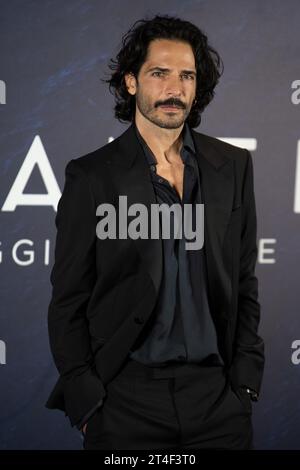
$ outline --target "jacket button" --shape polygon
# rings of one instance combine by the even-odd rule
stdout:
[[[144,319],[141,317],[134,317],[134,319],[135,323],[140,324],[144,323]]]

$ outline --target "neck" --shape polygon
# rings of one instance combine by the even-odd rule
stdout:
[[[182,131],[184,124],[179,128],[175,129],[166,129],[158,126],[145,119],[142,121],[136,117],[135,124],[141,135],[156,157],[158,163],[171,163],[177,161],[183,143],[182,138]]]

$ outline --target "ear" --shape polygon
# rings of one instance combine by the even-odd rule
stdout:
[[[128,91],[131,95],[135,95],[136,91],[136,80],[132,72],[126,73],[124,77],[126,85]]]

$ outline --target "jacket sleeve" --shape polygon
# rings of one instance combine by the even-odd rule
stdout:
[[[103,399],[102,399],[86,414],[76,426],[78,429],[82,431],[83,426],[85,425],[98,409],[99,408],[100,408],[103,402]]]
[[[91,294],[96,281],[95,251],[96,233],[96,208],[87,177],[77,160],[70,160],[65,169],[65,184],[62,195],[59,201],[55,222],[57,229],[54,264],[50,278],[52,286],[52,296],[48,311],[48,327],[50,347],[54,361],[60,375],[59,385],[57,389],[61,395],[49,400],[45,407],[62,409],[69,418],[72,426],[76,425],[79,429],[84,417],[89,416],[91,411],[101,404],[106,393],[103,382],[94,368],[86,311]]]
[[[236,334],[234,340],[233,362],[231,368],[231,378],[233,384],[236,388],[246,386],[258,393],[259,395],[264,367],[264,342],[258,334],[258,328],[260,320],[260,305],[258,301],[258,281],[255,275],[255,269],[257,258],[257,229],[256,208],[254,192],[253,169],[252,157],[249,151],[245,150],[247,153],[247,161],[242,192],[242,217],[241,240],[240,263],[238,299],[238,313]]]

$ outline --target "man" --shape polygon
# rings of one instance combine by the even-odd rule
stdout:
[[[252,401],[258,401],[264,365],[264,344],[257,332],[260,318],[257,279],[255,275],[256,255],[256,214],[253,183],[253,167],[250,153],[193,130],[201,120],[201,113],[211,100],[220,75],[220,57],[208,44],[206,36],[191,23],[166,16],[156,16],[150,20],[144,20],[129,33],[118,56],[118,64],[109,82],[116,95],[115,115],[120,120],[131,121],[130,127],[112,142],[89,154],[69,162],[66,168],[66,179],[56,218],[57,232],[54,266],[51,275],[53,291],[48,314],[50,345],[60,377],[45,406],[62,410],[84,435],[84,449],[147,449],[170,448],[253,449]],[[175,236],[176,215],[169,219],[172,229],[169,237],[105,237],[99,220],[104,208],[114,207],[122,230],[124,226],[119,196],[126,196],[127,207],[132,209],[142,203],[150,211],[152,205],[178,206],[184,210],[189,206],[193,208],[193,228],[197,222],[197,207],[204,204],[204,245],[199,249],[187,249],[185,232],[181,238]],[[166,220],[160,212],[160,229]],[[117,221],[110,218],[110,231]],[[128,210],[128,220],[135,212]]]

